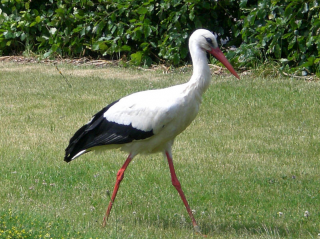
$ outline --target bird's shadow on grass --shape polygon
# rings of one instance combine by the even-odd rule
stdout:
[[[217,224],[208,222],[201,222],[200,226],[201,230],[202,233],[209,236],[216,236],[220,235],[223,236],[227,234],[236,235],[250,235],[254,236],[254,235],[258,236],[265,235],[270,236],[283,237],[288,236],[288,232],[285,227],[279,226],[273,226],[260,224],[256,222],[246,223],[237,222],[225,224],[221,223]]]
[[[260,224],[256,222],[246,223],[237,222],[231,223],[224,223],[226,224],[220,223],[216,224],[215,222],[203,222],[203,221],[199,223],[200,229],[202,234],[208,237],[216,236],[237,235],[250,235],[255,236],[253,235],[259,236],[263,235],[279,237],[283,237],[288,236],[288,230],[283,226],[268,225]],[[183,223],[167,218],[158,218],[157,220],[153,220],[147,221],[152,227],[164,229],[170,229],[179,230],[184,229],[188,230],[193,231],[192,223],[188,221]],[[143,224],[147,223],[144,219],[138,219],[137,217],[136,223]]]

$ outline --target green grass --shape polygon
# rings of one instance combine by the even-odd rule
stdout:
[[[89,153],[68,164],[63,161],[64,151],[69,139],[77,129],[89,120],[93,114],[109,103],[123,96],[141,90],[164,87],[184,82],[190,78],[190,72],[183,74],[179,72],[164,75],[160,72],[139,71],[132,69],[110,68],[101,69],[64,65],[58,66],[72,85],[70,89],[56,68],[49,65],[24,65],[0,63],[0,229],[0,238],[200,238],[194,232],[188,215],[178,194],[171,184],[168,166],[162,155],[137,156],[127,170],[106,228],[100,226],[110,198],[108,192],[112,191],[117,173],[127,155],[119,151],[109,151],[99,154]],[[286,78],[265,78],[246,76],[239,81],[231,77],[213,77],[212,85],[205,94],[199,115],[189,128],[176,139],[173,152],[176,171],[190,205],[195,212],[195,217],[203,233],[213,238],[317,238],[320,231],[320,82],[308,82]],[[304,211],[309,211],[309,217],[304,216]]]

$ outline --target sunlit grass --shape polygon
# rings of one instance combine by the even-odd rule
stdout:
[[[54,66],[44,65],[18,65],[0,63],[0,188],[0,238],[187,238],[198,237],[193,231],[189,217],[177,192],[171,184],[168,166],[162,155],[137,156],[127,170],[106,228],[100,226],[114,185],[116,174],[127,155],[118,151],[110,151],[100,154],[88,153],[69,164],[63,163],[64,151],[69,139],[76,130],[90,119],[93,114],[109,103],[125,95],[141,90],[164,87],[184,82],[190,78],[190,72],[183,74],[179,72],[164,75],[160,72],[148,72],[131,69],[111,68],[101,69],[58,66],[72,85],[70,89]],[[177,137],[173,151],[174,161],[177,174],[196,219],[204,234],[216,238],[316,238],[320,230],[320,126],[320,87],[318,82],[308,82],[283,78],[262,78],[244,77],[239,81],[229,77],[213,77],[212,85],[205,94],[199,116],[185,132]],[[310,212],[306,218],[305,211]]]

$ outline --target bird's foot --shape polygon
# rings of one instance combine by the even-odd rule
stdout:
[[[104,218],[101,226],[103,229],[106,225],[106,218]]]
[[[198,225],[194,225],[194,229],[195,233],[203,237],[207,237],[207,235],[202,234],[199,226]]]

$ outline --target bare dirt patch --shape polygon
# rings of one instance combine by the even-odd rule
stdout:
[[[22,64],[40,64],[38,63],[49,65],[58,66],[61,64],[68,64],[76,66],[92,66],[92,68],[84,69],[78,72],[72,71],[72,74],[81,76],[96,75],[96,70],[99,69],[99,76],[103,77],[110,76],[111,72],[114,78],[118,78],[130,80],[135,79],[138,77],[141,78],[142,75],[134,77],[129,72],[132,71],[132,67],[129,67],[128,73],[129,74],[124,74],[126,67],[121,67],[124,65],[128,65],[128,63],[121,60],[114,60],[92,59],[87,58],[69,59],[56,59],[52,60],[48,59],[39,59],[35,57],[13,56],[0,56],[0,62],[8,62]],[[146,72],[160,72],[164,74],[175,73],[187,73],[192,71],[192,65],[187,65],[177,68],[161,64],[159,65],[152,65],[150,68],[136,67],[133,69],[140,70]],[[224,68],[220,66],[209,64],[210,67],[213,74],[217,75],[228,74],[228,71]],[[150,79],[150,74],[142,74],[149,79]],[[24,66],[24,71],[31,70],[32,68],[25,68]],[[118,69],[119,66],[123,69],[120,72]],[[67,72],[64,68],[64,73],[68,74],[71,72]]]
[[[128,62],[124,62],[112,60],[98,60],[85,58],[75,59],[57,59],[53,60],[45,59],[40,60],[34,57],[14,56],[4,56],[0,58],[0,63],[8,63],[11,67],[2,67],[0,72],[16,71],[18,67],[20,72],[39,71],[39,63],[48,66],[42,69],[48,74],[61,74],[67,77],[71,75],[80,77],[91,76],[98,76],[104,78],[109,78],[127,80],[143,79],[154,80],[158,80],[163,79],[163,75],[161,73],[165,74],[172,73],[176,70],[162,65],[154,65],[150,68],[134,67],[123,67],[124,64],[128,65]],[[192,68],[190,65],[180,70],[186,72],[191,72]],[[132,74],[133,69],[135,71],[143,71],[143,74]],[[66,65],[74,66],[70,68],[61,66]],[[77,66],[82,69],[77,70]],[[25,65],[22,68],[21,65]],[[154,74],[159,73],[161,74]]]

